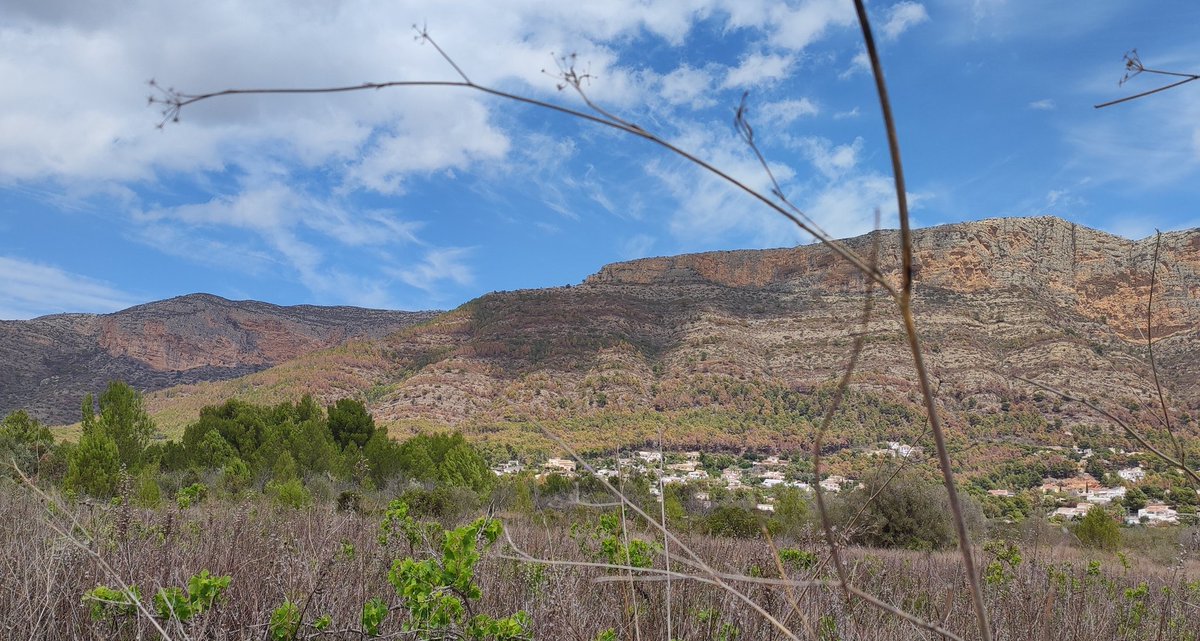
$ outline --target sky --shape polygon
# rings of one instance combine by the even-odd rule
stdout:
[[[566,63],[587,76],[583,89],[596,107],[661,136],[763,192],[770,180],[733,127],[733,116],[744,94],[756,140],[787,197],[835,237],[870,232],[877,207],[887,228],[897,224],[886,140],[854,10],[850,0],[608,0],[600,1],[229,0],[0,0],[0,320],[64,312],[103,313],[196,291],[281,304],[353,305],[395,309],[450,309],[487,292],[575,284],[611,261],[702,251],[793,246],[813,241],[781,217],[682,159],[625,133],[469,89],[414,87],[319,95],[228,96],[191,105],[165,126],[149,80],[189,93],[248,87],[316,87],[402,80],[459,80],[453,67],[413,30],[419,24],[475,83],[586,111],[590,108],[555,76]],[[988,0],[875,0],[868,2],[897,119],[914,225],[923,226],[1003,216],[1053,215],[1130,238],[1200,225],[1200,82],[1100,111],[1092,105],[1157,86],[1146,74],[1121,85],[1124,52],[1136,48],[1147,67],[1200,73],[1200,2],[1164,2]]]

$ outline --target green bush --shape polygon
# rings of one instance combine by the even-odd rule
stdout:
[[[299,479],[292,479],[287,481],[270,481],[265,488],[265,493],[275,503],[282,506],[295,509],[300,509],[313,505],[313,497]]]
[[[862,508],[862,514],[857,523],[855,542],[874,547],[922,550],[945,549],[957,544],[951,521],[948,500],[941,486],[926,480],[910,470],[898,474],[888,483],[886,475],[880,474],[866,480],[863,487],[842,498],[834,520],[849,530],[850,521]],[[960,494],[968,521],[978,521],[978,511],[965,494]],[[875,496],[874,500],[867,502],[870,496]]]
[[[761,536],[762,518],[754,508],[732,504],[724,504],[716,507],[708,514],[705,523],[706,528],[711,535],[744,538],[752,538]]]
[[[1121,535],[1118,523],[1101,506],[1093,506],[1074,529],[1074,533],[1084,547],[1107,550],[1115,550],[1120,547]]]

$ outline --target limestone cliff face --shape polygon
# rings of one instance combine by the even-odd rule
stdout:
[[[919,289],[934,288],[961,294],[976,294],[1029,291],[1071,305],[1078,313],[1107,325],[1131,341],[1144,340],[1151,268],[1155,247],[1155,237],[1132,241],[1051,217],[998,219],[921,229],[914,232],[914,273]],[[823,245],[813,245],[791,249],[721,252],[644,259],[608,265],[585,281],[589,284],[651,285],[708,283],[737,288],[785,287],[795,290],[809,287],[833,293],[862,282],[851,266]],[[1162,336],[1196,329],[1200,314],[1200,229],[1163,234],[1159,251],[1153,322],[1156,336]],[[898,231],[883,231],[842,242],[865,258],[878,236],[880,268],[898,282],[900,256]]]
[[[577,422],[612,417],[698,412],[740,416],[728,429],[678,435],[692,441],[734,445],[756,439],[767,447],[778,436],[752,418],[780,412],[778,390],[812,390],[836,380],[844,368],[863,305],[863,277],[823,246],[790,249],[722,252],[639,260],[606,266],[579,286],[488,294],[424,325],[373,342],[359,357],[314,355],[232,382],[191,387],[153,396],[155,410],[178,416],[234,396],[278,403],[311,392],[326,401],[349,394],[367,399],[377,419],[395,424],[457,425],[486,439],[528,419]],[[958,428],[968,423],[967,412],[998,415],[1003,404],[1048,413],[1065,424],[1038,437],[1055,440],[1070,431],[1100,430],[1096,418],[1043,399],[1032,405],[1033,391],[1015,382],[1015,376],[1035,377],[1077,394],[1126,407],[1147,406],[1154,389],[1145,352],[1146,302],[1155,240],[1130,241],[1051,218],[990,220],[918,230],[915,234],[916,319],[949,421]],[[1200,410],[1200,231],[1163,234],[1152,324],[1161,375],[1178,407]],[[911,361],[894,305],[881,297],[871,322],[854,388],[916,406],[917,398]],[[899,261],[897,233],[881,232],[842,242],[866,256],[878,238],[881,269],[896,279]],[[610,418],[628,439],[631,420]],[[605,433],[575,435],[599,445]]]
[[[29,409],[41,420],[60,423],[77,421],[80,401],[85,393],[101,391],[110,379],[122,379],[142,390],[154,390],[179,384],[241,376],[320,349],[342,344],[350,338],[375,339],[436,315],[430,312],[413,313],[340,307],[282,307],[250,301],[234,302],[213,295],[197,294],[138,306],[109,315],[54,315],[26,321],[0,321],[0,415],[19,408]]]

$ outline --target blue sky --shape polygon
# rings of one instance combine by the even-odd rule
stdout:
[[[284,304],[345,304],[404,309],[450,308],[488,291],[576,283],[609,261],[707,250],[790,246],[811,240],[749,199],[642,141],[549,113],[463,90],[402,89],[332,96],[231,97],[188,107],[179,122],[158,130],[147,79],[195,92],[235,87],[330,85],[404,79],[455,80],[453,70],[413,37],[412,24],[421,23],[475,81],[578,107],[578,97],[555,89],[554,54],[572,53],[592,77],[587,93],[604,108],[655,132],[762,189],[768,183],[730,124],[741,94],[749,90],[750,118],[773,169],[792,200],[837,237],[869,231],[877,205],[892,227],[895,209],[883,130],[850,1],[664,0],[431,2],[266,0],[255,2],[0,0],[0,264],[0,319],[69,311],[108,312],[138,303],[199,291]],[[989,0],[870,1],[896,111],[915,221],[920,226],[992,217],[1051,214],[1129,237],[1200,225],[1200,83],[1118,107],[1095,111],[1093,104],[1154,86],[1147,76],[1118,88],[1124,51],[1137,47],[1148,67],[1200,71],[1200,2],[1053,2]]]

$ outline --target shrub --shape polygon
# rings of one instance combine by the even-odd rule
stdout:
[[[1120,545],[1121,536],[1118,524],[1101,506],[1093,506],[1074,529],[1074,533],[1084,547],[1107,550],[1116,550]]]
[[[299,479],[292,479],[287,481],[272,481],[267,484],[265,492],[276,504],[295,509],[300,509],[310,506],[313,502],[312,496]]]
[[[705,522],[709,533],[715,536],[723,536],[743,538],[753,538],[761,535],[761,522],[760,517],[754,509],[734,504],[725,504],[717,507],[708,515]]]
[[[944,549],[953,546],[956,541],[951,522],[948,500],[940,487],[925,480],[913,472],[902,472],[886,484],[886,475],[878,475],[867,480],[864,487],[846,497],[838,519],[843,527],[848,527],[850,519],[868,497],[875,496],[874,500],[865,504],[856,535],[856,542],[876,547],[913,549],[918,550]],[[961,495],[964,509],[969,509],[966,495]]]

